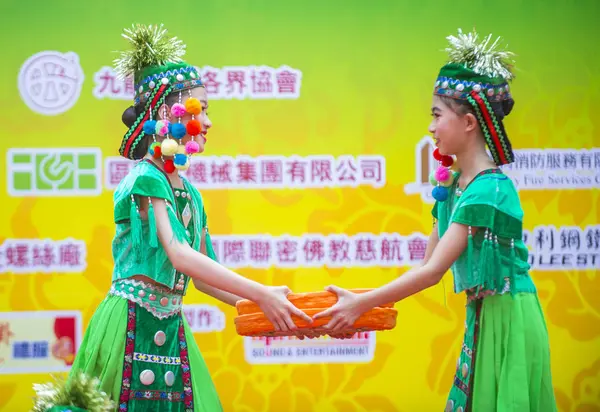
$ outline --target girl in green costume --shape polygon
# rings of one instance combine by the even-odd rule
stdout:
[[[452,387],[444,411],[509,412],[551,412],[557,410],[552,383],[548,337],[544,318],[534,284],[529,274],[528,251],[522,240],[522,211],[518,194],[511,180],[497,166],[513,162],[514,156],[502,122],[512,109],[514,102],[510,94],[508,82],[512,77],[510,61],[512,53],[497,49],[498,40],[492,44],[490,35],[479,44],[476,33],[463,34],[460,30],[458,36],[450,36],[449,61],[441,70],[435,85],[432,109],[433,120],[429,128],[438,146],[433,155],[442,164],[431,177],[434,188],[433,195],[436,200],[433,210],[435,221],[423,262],[392,282],[368,293],[358,295],[334,286],[327,288],[338,295],[338,303],[313,317],[332,317],[327,326],[333,335],[352,325],[361,314],[381,304],[399,301],[437,284],[448,269],[452,269],[455,293],[465,292],[467,300],[465,334]],[[450,155],[455,155],[461,171],[455,173],[449,168],[454,161]],[[486,152],[486,143],[492,156]]]
[[[92,318],[72,368],[71,377],[80,372],[99,379],[99,386],[117,405],[117,411],[159,411],[212,412],[223,410],[208,370],[180,309],[190,280],[200,290],[233,306],[241,297],[257,302],[278,331],[295,329],[292,314],[311,322],[309,317],[288,301],[288,287],[268,287],[242,277],[218,264],[211,242],[203,200],[196,188],[178,172],[187,169],[192,155],[203,151],[210,122],[206,112],[208,105],[207,94],[196,68],[182,61],[186,46],[175,38],[168,38],[162,26],[135,26],[123,35],[132,43],[132,49],[121,54],[116,67],[121,76],[134,76],[135,102],[123,115],[123,121],[129,128],[122,141],[120,155],[138,162],[118,186],[114,195],[114,218],[116,233],[113,242],[114,273],[110,291]]]

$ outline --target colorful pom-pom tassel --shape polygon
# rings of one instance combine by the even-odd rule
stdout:
[[[164,126],[164,122],[162,120],[158,120],[160,121],[155,122],[155,133],[159,135],[160,135],[160,131],[163,127]]]
[[[440,152],[439,153],[439,148],[435,148],[435,150],[433,152],[433,156],[435,160],[440,161],[442,160],[442,156]]]
[[[454,173],[449,172],[449,177],[447,180],[440,182],[439,183],[440,186],[446,187],[450,187],[454,182],[455,177]]]
[[[436,186],[438,185],[438,181],[435,178],[435,171],[432,171],[429,176],[429,182],[432,186]]]
[[[172,139],[165,139],[161,144],[161,146],[162,154],[166,156],[170,156],[174,155],[177,151],[178,147],[178,145],[176,141]]]
[[[171,129],[171,125],[169,121],[164,121],[164,123],[162,127],[159,132],[160,135],[163,136],[167,136],[169,133]]]
[[[181,165],[175,164],[175,166],[178,170],[183,171],[187,170],[189,168],[190,164],[189,160],[183,164]]]
[[[175,123],[173,124],[172,125],[171,132],[172,136],[176,139],[180,139],[184,137],[186,133],[186,128],[183,124],[179,123]]]
[[[445,187],[439,186],[437,186],[433,189],[432,194],[433,198],[437,201],[441,202],[445,201],[448,197],[448,193],[449,193],[448,189]]]
[[[441,166],[435,171],[435,178],[437,182],[445,182],[446,180],[450,178],[450,172],[447,167]]]
[[[179,118],[183,117],[186,113],[186,108],[184,105],[180,103],[175,103],[171,108],[171,112],[174,117]]]
[[[161,154],[160,147],[160,143],[158,142],[153,142],[149,147],[148,151],[151,156],[155,158],[160,157],[160,152]],[[157,157],[156,152],[158,149],[158,155]]]
[[[175,171],[175,167],[174,162],[170,159],[164,162],[164,168],[165,172],[169,173],[173,173]]]
[[[198,115],[202,112],[202,108],[201,104],[199,100],[195,98],[188,98],[185,103],[185,107],[187,112],[194,115]]]
[[[186,129],[188,134],[191,136],[196,136],[200,133],[202,128],[200,123],[197,119],[193,119],[189,121],[188,121],[186,125]]]
[[[160,120],[156,122],[156,128],[155,126],[156,134],[158,134],[158,135],[163,137],[168,135],[170,128],[170,122],[169,122],[165,120]]]
[[[148,121],[144,122],[143,129],[144,133],[148,135],[150,135],[155,134],[156,126],[156,121],[154,120],[146,120]]]
[[[187,161],[187,156],[184,154],[175,154],[174,158],[173,160],[176,166],[179,165],[184,165]]]
[[[200,147],[198,143],[194,141],[190,141],[186,143],[185,148],[185,152],[188,154],[194,154],[199,153],[200,149]]]
[[[443,166],[448,167],[452,166],[453,162],[454,164],[454,159],[450,156],[443,155],[441,161]]]

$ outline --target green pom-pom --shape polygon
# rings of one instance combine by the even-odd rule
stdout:
[[[434,186],[437,186],[437,180],[435,178],[435,170],[434,170],[430,173],[429,178],[429,183]]]

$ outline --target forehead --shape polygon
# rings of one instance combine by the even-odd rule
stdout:
[[[208,101],[207,93],[205,88],[203,87],[196,87],[192,89],[191,90],[191,96],[201,101]]]
[[[442,110],[442,111],[446,110],[450,110],[450,107],[437,95],[433,95],[432,102],[432,110],[435,109]]]

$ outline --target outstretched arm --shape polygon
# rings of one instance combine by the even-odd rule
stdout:
[[[292,314],[301,318],[310,323],[312,319],[292,304],[286,297],[291,291],[286,287],[268,287],[239,275],[214,261],[208,257],[192,249],[187,243],[176,240],[172,229],[166,202],[162,199],[152,198],[155,219],[158,237],[171,263],[177,271],[188,274],[192,279],[200,281],[207,285],[256,302],[277,330],[295,330],[296,327],[291,317]]]
[[[195,287],[202,292],[205,293],[214,298],[232,306],[235,306],[236,302],[243,299],[243,298],[234,294],[230,293],[209,285],[198,279],[192,279]],[[202,242],[201,251],[205,256],[208,256],[206,248],[206,231],[204,228],[202,231],[202,237],[205,241]]]
[[[464,225],[453,223],[439,241],[432,252],[431,255],[422,266],[409,271],[397,279],[382,287],[364,294],[365,305],[372,307],[378,306],[390,302],[396,302],[439,283],[443,276],[462,253],[467,246],[468,234],[468,228]]]
[[[328,290],[338,294],[338,303],[332,307],[314,316],[316,318],[332,316],[331,320],[327,326],[335,332],[351,326],[361,314],[375,307],[392,302],[396,302],[437,284],[467,246],[468,234],[468,228],[462,224],[453,223],[433,249],[430,256],[424,264],[408,271],[400,277],[385,285],[372,291],[358,295],[331,285]]]

